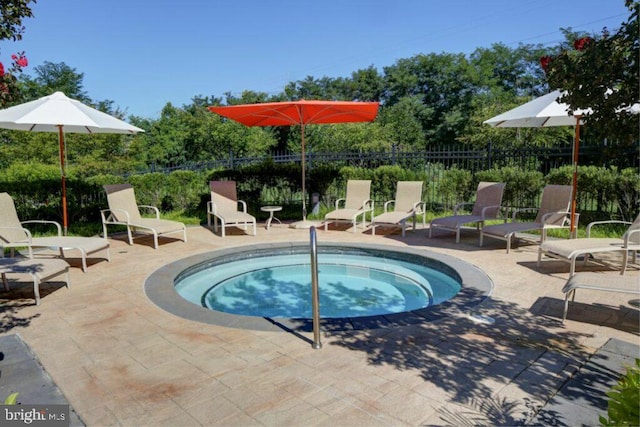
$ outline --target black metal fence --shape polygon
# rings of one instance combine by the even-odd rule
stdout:
[[[445,169],[455,167],[473,172],[499,167],[510,166],[519,167],[525,170],[536,170],[545,174],[555,168],[572,164],[572,147],[538,147],[494,148],[490,143],[486,148],[478,150],[470,149],[463,146],[445,146],[433,147],[423,151],[406,151],[395,148],[385,152],[321,152],[307,151],[305,159],[309,169],[315,164],[331,163],[346,166],[373,168],[385,165],[397,165],[411,169],[423,169],[435,164]],[[259,163],[268,158],[277,163],[301,163],[301,153],[279,152],[269,156],[235,157],[230,153],[224,158],[210,161],[166,166],[151,165],[138,173],[158,172],[167,173],[177,170],[190,170],[201,171],[223,168],[234,169],[242,166]],[[614,166],[622,168],[639,166],[639,144],[622,148],[603,145],[581,146],[579,150],[579,165]]]

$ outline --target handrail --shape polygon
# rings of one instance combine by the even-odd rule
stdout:
[[[320,324],[319,301],[318,273],[317,254],[317,245],[316,230],[314,226],[310,226],[310,246],[311,268],[312,301],[313,329],[313,334],[314,338],[312,347],[315,349],[319,349],[323,347],[320,340]]]

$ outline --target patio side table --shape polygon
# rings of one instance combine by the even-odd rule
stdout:
[[[282,210],[282,206],[264,206],[260,208],[260,210],[265,212],[269,212],[270,215],[266,222],[266,228],[268,231],[270,227],[273,220],[275,220],[279,223],[281,224],[281,222],[278,218],[274,217],[274,212],[280,211]]]

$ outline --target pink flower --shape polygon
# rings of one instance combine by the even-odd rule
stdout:
[[[13,54],[11,57],[17,66],[21,68],[28,66],[28,61],[25,55],[23,54]]]
[[[551,61],[552,57],[547,55],[540,58],[540,64],[545,73],[548,71],[549,65]]]
[[[592,41],[593,40],[589,37],[583,37],[574,41],[574,48],[579,51],[581,51],[585,49]]]

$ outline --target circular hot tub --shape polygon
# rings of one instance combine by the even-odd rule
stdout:
[[[450,314],[470,311],[490,295],[493,285],[488,276],[476,267],[457,258],[428,251],[377,245],[324,243],[318,245],[318,274],[320,294],[320,315],[324,328],[335,330],[370,328],[433,321]],[[189,257],[164,266],[149,276],[145,283],[145,290],[149,298],[160,307],[180,317],[201,322],[253,329],[271,328],[275,324],[288,329],[308,330],[311,322],[311,279],[309,245],[302,243],[255,245],[223,250]]]

